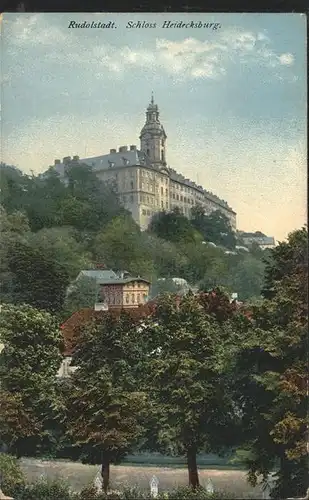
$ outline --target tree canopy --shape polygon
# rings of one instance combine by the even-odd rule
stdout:
[[[242,431],[244,444],[241,453],[244,463],[248,466],[250,479],[254,484],[260,474],[266,482],[269,473],[275,468],[276,472],[276,487],[273,493],[277,499],[292,496],[303,496],[308,487],[306,436],[308,423],[307,406],[308,369],[307,365],[308,299],[308,244],[307,231],[303,229],[289,235],[288,241],[280,244],[272,253],[272,259],[267,268],[265,294],[267,298],[253,308],[253,318],[255,326],[252,337],[241,345],[234,370],[235,390],[243,412]]]
[[[53,407],[56,399],[55,386],[55,378],[61,363],[62,340],[56,319],[46,312],[40,311],[28,305],[15,306],[11,305],[3,305],[1,309],[0,320],[1,341],[4,347],[0,354],[0,386],[1,394],[0,417],[0,440],[7,446],[9,451],[19,456],[42,454],[49,449],[53,440]]]

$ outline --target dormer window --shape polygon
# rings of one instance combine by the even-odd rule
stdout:
[[[115,163],[110,161],[111,160],[108,160],[109,168],[111,168],[115,166]]]
[[[129,160],[123,157],[122,156],[122,160],[124,164],[125,165],[127,165],[131,162]]]

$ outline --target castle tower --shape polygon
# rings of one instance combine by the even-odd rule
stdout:
[[[165,166],[166,164],[166,139],[167,137],[163,127],[160,123],[158,106],[154,102],[153,92],[152,94],[151,101],[146,110],[146,122],[141,131],[140,137],[141,145],[141,151],[145,153],[153,164]]]

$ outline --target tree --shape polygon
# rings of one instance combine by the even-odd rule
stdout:
[[[194,228],[191,224],[188,218],[183,215],[177,207],[170,212],[163,211],[154,215],[149,226],[149,231],[155,234],[160,238],[173,242],[184,243],[201,241],[202,239],[201,235]]]
[[[290,234],[287,242],[282,242],[267,254],[268,258],[266,258],[265,281],[263,289],[263,296],[270,299],[276,294],[276,284],[286,277],[294,274],[294,272],[299,273],[300,269],[306,269],[307,263],[304,251],[307,239],[307,229],[305,228]]]
[[[254,484],[260,475],[265,483],[269,474],[276,467],[276,485],[272,493],[273,498],[283,498],[303,495],[309,486],[308,481],[307,452],[306,448],[308,419],[307,414],[307,389],[308,385],[307,348],[308,264],[307,231],[303,229],[289,235],[288,241],[273,250],[272,264],[268,264],[266,276],[266,293],[269,297],[253,309],[253,318],[255,326],[251,338],[246,339],[237,355],[234,375],[236,396],[243,412],[242,426],[243,450],[243,460],[248,467],[250,480]],[[283,267],[283,258],[285,258],[285,271]]]
[[[231,270],[228,281],[231,289],[235,292],[237,292],[240,300],[247,300],[251,298],[261,296],[261,294],[263,283],[265,266],[263,262],[249,255],[245,255],[241,261]]]
[[[158,300],[155,313],[148,321],[142,332],[143,342],[146,346],[147,356],[144,379],[150,398],[151,406],[148,412],[148,441],[146,445],[159,451],[186,456],[189,476],[189,484],[194,488],[199,487],[199,482],[196,458],[199,451],[213,451],[223,446],[222,439],[224,435],[225,446],[228,442],[227,435],[232,428],[233,419],[231,402],[226,394],[224,380],[222,376],[224,364],[224,327],[213,318],[206,314],[197,297],[189,294],[182,298],[171,295],[165,295]]]
[[[95,278],[91,278],[86,276],[82,276],[69,287],[64,304],[64,311],[68,317],[74,312],[87,307],[93,307],[97,299],[98,293],[98,288],[97,283]]]
[[[228,218],[219,210],[214,211],[207,215],[205,214],[205,210],[200,206],[194,206],[191,211],[191,224],[202,234],[205,241],[210,241],[214,243],[231,249],[235,248],[236,242],[236,237],[232,229]]]
[[[183,272],[187,264],[188,266],[189,258],[184,254],[183,245],[181,248],[176,244],[158,237],[156,235],[148,233],[146,236],[146,243],[153,261],[157,276],[169,278],[172,277],[183,277]]]
[[[35,249],[41,253],[44,257],[60,265],[67,273],[71,280],[75,279],[81,270],[90,268],[92,264],[92,261],[90,253],[86,251],[85,245],[81,242],[78,242],[76,238],[76,230],[69,227],[56,227],[52,228],[45,228],[35,233],[32,233],[28,238],[29,243],[33,249]]]
[[[40,309],[45,309],[52,312],[59,312],[62,308],[66,289],[69,283],[69,278],[65,269],[56,262],[47,258],[38,250],[34,249],[26,243],[17,242],[12,248],[9,258],[9,271],[14,274],[13,284],[14,302],[19,304],[23,303],[27,303]]]
[[[83,461],[101,464],[104,491],[107,492],[109,485],[110,463],[118,463],[139,441],[143,433],[142,416],[146,401],[146,395],[136,387],[139,386],[136,376],[141,356],[141,348],[136,327],[136,321],[126,313],[122,313],[118,318],[111,313],[103,313],[82,329],[76,339],[75,350],[72,363],[79,367],[72,376],[71,389],[67,397],[67,406],[65,420],[68,435],[80,449]]]
[[[186,282],[183,284],[178,283],[171,278],[167,279],[160,279],[155,282],[152,283],[150,295],[152,296],[150,297],[155,297],[163,293],[180,293],[187,292],[189,288]]]
[[[9,450],[18,456],[39,454],[49,449],[52,445],[55,422],[53,420],[53,407],[56,398],[55,387],[55,377],[61,363],[61,356],[62,340],[58,326],[55,320],[49,313],[37,310],[28,305],[15,306],[11,305],[3,305],[0,314],[1,341],[4,345],[0,358],[1,403],[0,412],[0,439],[8,446]]]
[[[142,276],[150,279],[154,272],[154,268],[147,242],[145,235],[141,231],[139,227],[134,221],[131,216],[123,215],[125,216],[114,217],[110,223],[101,231],[97,235],[94,242],[93,252],[96,260],[103,262],[107,267],[118,270],[125,270],[133,274]]]
[[[16,241],[21,242],[21,243],[26,241],[28,234],[30,230],[27,218],[22,212],[14,212],[11,214],[7,214],[5,209],[0,205],[0,271],[1,293],[1,302],[10,302],[14,300],[13,287],[13,283],[14,273],[9,268],[9,260],[11,251]]]

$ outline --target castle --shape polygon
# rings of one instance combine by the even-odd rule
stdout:
[[[74,161],[86,164],[92,167],[99,178],[105,182],[112,182],[124,207],[131,212],[134,219],[144,231],[147,228],[152,216],[157,212],[164,210],[168,211],[178,207],[183,214],[189,217],[192,207],[199,204],[205,209],[205,213],[209,215],[212,211],[219,210],[229,219],[232,229],[236,232],[236,214],[227,203],[169,167],[166,160],[166,144],[167,136],[159,118],[159,111],[152,94],[151,101],[146,110],[146,121],[140,133],[140,150],[134,144],[129,147],[123,146],[118,149],[110,149],[110,153],[96,157],[80,159],[76,156],[72,157]],[[54,169],[59,173],[60,177],[64,177],[66,166],[70,164],[71,158],[66,156],[63,161],[55,160]]]

